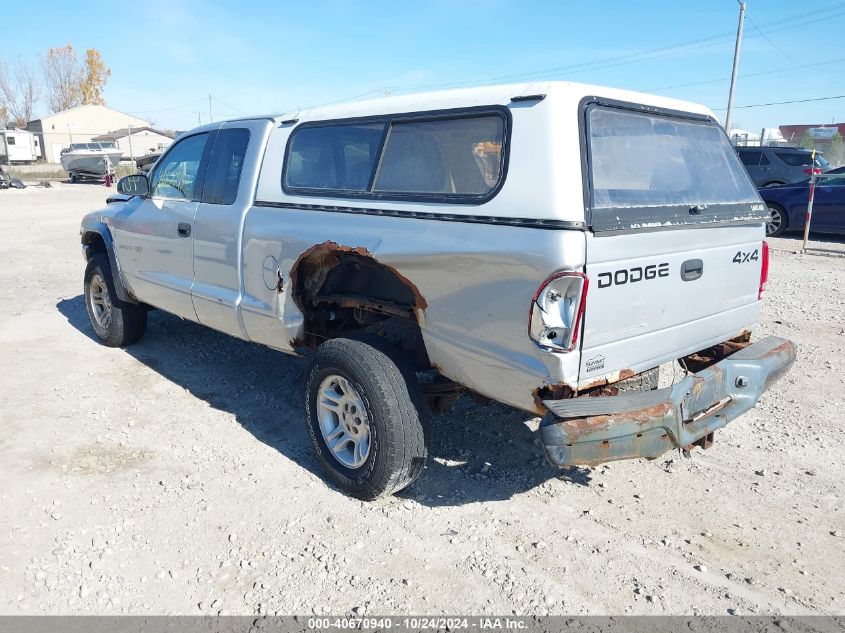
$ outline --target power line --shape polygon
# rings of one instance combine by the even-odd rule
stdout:
[[[419,89],[435,89],[521,79],[522,80],[541,79],[548,75],[552,75],[567,71],[571,74],[594,71],[643,61],[692,52],[730,42],[734,36],[734,32],[721,33],[685,42],[632,53],[534,71],[490,77],[464,82],[458,82],[399,87],[394,89],[407,91]],[[845,14],[841,9],[845,6],[845,2],[839,2],[824,8],[793,15],[763,24],[763,28],[774,27],[765,32],[772,33],[802,27]],[[792,24],[787,23],[814,15],[815,18]],[[820,14],[835,12],[831,15],[820,15]],[[757,37],[753,33],[748,37]]]
[[[251,114],[234,106],[220,99],[216,96],[210,95],[213,100],[233,110],[242,114],[248,115]]]
[[[845,95],[839,95],[835,96],[831,96],[794,100],[758,104],[754,104],[739,106],[735,106],[735,109],[743,109],[781,105],[824,101],[841,99],[845,98]],[[715,108],[716,111],[725,110],[725,108]]]
[[[787,53],[771,39],[761,30],[749,15],[748,19],[752,27],[762,37],[776,50],[789,61],[797,66],[801,66],[801,62],[797,61]]]
[[[845,61],[845,57],[809,64],[805,64],[772,70],[738,75],[742,79],[793,71],[824,66]],[[643,92],[658,92],[672,89],[719,83],[725,82],[730,80],[730,78],[717,79],[701,81],[647,89]]]

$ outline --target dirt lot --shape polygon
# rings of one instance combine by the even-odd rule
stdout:
[[[817,255],[798,255],[796,239],[774,240],[769,290],[757,336],[770,333],[792,337],[800,346],[797,365],[753,410],[718,433],[712,450],[590,469],[557,470],[547,465],[532,432],[538,421],[504,406],[479,407],[467,399],[435,421],[430,463],[421,480],[400,497],[369,504],[347,498],[324,483],[306,437],[300,396],[303,362],[155,311],[143,342],[127,350],[106,349],[94,342],[81,295],[83,266],[77,232],[83,212],[102,206],[107,190],[101,186],[61,185],[0,193],[0,481],[0,613],[278,613],[717,614],[845,612],[845,450],[845,372],[845,243],[828,240]]]

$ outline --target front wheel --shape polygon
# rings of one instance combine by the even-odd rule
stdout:
[[[388,345],[377,340],[358,340],[338,338],[326,342],[320,346],[309,367],[306,382],[306,421],[312,444],[322,465],[330,477],[350,495],[366,500],[370,500],[397,492],[412,483],[422,471],[427,455],[421,418],[422,412],[421,399],[415,375]]]
[[[121,301],[116,295],[109,260],[105,253],[97,253],[92,256],[87,265],[84,278],[84,296],[89,319],[97,337],[102,344],[112,347],[124,347],[136,342],[143,336],[147,322],[147,310],[145,306]]]
[[[770,203],[768,205],[768,209],[770,213],[770,218],[766,225],[766,235],[769,237],[774,237],[782,235],[786,231],[788,224],[788,219],[784,209],[778,205]]]

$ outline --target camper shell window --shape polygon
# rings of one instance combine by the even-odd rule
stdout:
[[[497,193],[505,177],[510,119],[506,109],[498,107],[415,115],[399,115],[303,124],[293,131],[287,145],[282,181],[284,192],[294,194],[390,200],[411,200],[478,204],[487,201]]]
[[[682,226],[715,222],[763,220],[765,208],[737,155],[720,126],[708,117],[662,112],[653,108],[592,104],[586,108],[586,135],[589,179],[588,202],[591,226],[596,231]]]

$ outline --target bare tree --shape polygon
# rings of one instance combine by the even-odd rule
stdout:
[[[82,86],[85,76],[85,71],[72,45],[68,44],[64,47],[50,48],[42,60],[47,93],[47,104],[52,112],[59,112],[82,104],[83,100]]]
[[[16,127],[25,128],[27,124],[33,117],[34,105],[39,95],[39,88],[30,65],[18,58],[12,70],[5,62],[0,62],[0,102]]]

